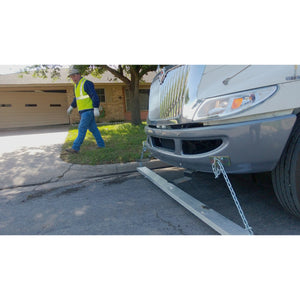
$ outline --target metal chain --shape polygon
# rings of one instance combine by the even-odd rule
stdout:
[[[232,186],[225,170],[222,163],[218,158],[214,157],[214,160],[212,164],[212,169],[214,173],[215,177],[215,179],[222,173],[229,190],[240,215],[245,226],[245,229],[252,235],[254,234],[251,227],[249,225],[241,207],[236,195]]]
[[[141,154],[140,162],[139,163],[140,167],[144,166],[143,165],[142,161],[143,159],[144,152],[148,151],[147,150],[146,143],[146,141],[143,141],[142,144],[143,146]]]

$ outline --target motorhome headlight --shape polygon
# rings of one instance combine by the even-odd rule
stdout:
[[[250,108],[264,101],[273,95],[277,91],[277,86],[270,86],[251,90],[242,91],[237,93],[231,94],[210,98],[203,99],[198,101],[198,107],[194,116],[194,121],[219,118],[226,117],[240,112]]]

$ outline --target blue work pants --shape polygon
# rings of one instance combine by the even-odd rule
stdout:
[[[97,126],[95,119],[93,110],[89,110],[81,113],[81,119],[78,128],[78,135],[73,144],[72,148],[77,151],[79,151],[80,147],[83,142],[86,135],[87,130],[89,130],[93,135],[97,143],[98,147],[105,147],[105,144],[100,132]]]

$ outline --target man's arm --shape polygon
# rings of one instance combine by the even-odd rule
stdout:
[[[72,113],[73,109],[77,107],[77,104],[75,96],[71,104],[67,110],[67,114],[70,115]]]
[[[92,81],[86,80],[84,85],[84,89],[91,99],[92,99],[94,109],[95,108],[99,108],[100,102],[100,100],[98,96],[94,87],[94,85]]]
[[[71,104],[72,107],[75,108],[77,107],[76,97],[75,96]]]

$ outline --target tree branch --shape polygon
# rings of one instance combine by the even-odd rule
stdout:
[[[157,65],[146,65],[148,66],[143,66],[140,73],[139,74],[139,79],[143,79],[141,78],[146,74],[151,71],[156,71],[157,67]]]
[[[119,71],[110,67],[107,65],[101,65],[101,67],[102,67],[113,74],[115,76],[124,82],[125,84],[130,85],[131,81],[125,76],[123,74],[123,68],[122,70],[121,68],[122,72]]]

